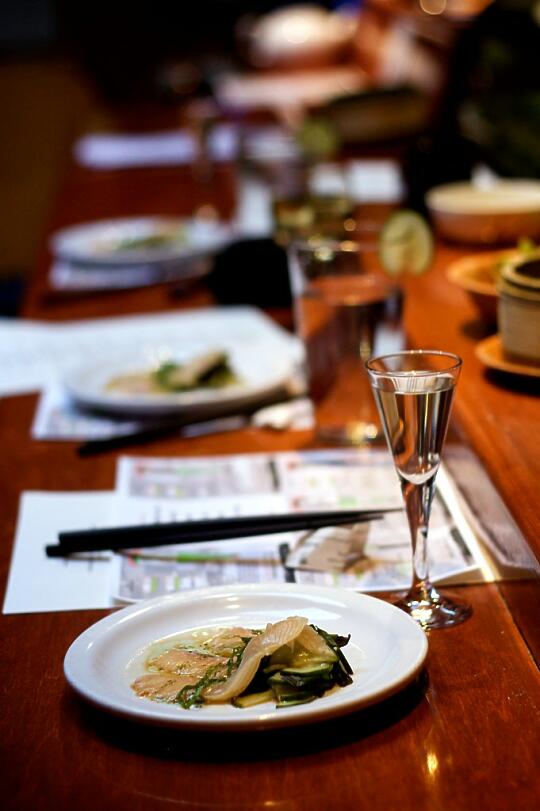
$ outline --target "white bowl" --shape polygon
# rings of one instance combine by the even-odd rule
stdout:
[[[426,194],[426,202],[437,232],[443,237],[453,241],[470,244],[511,244],[524,237],[535,239],[540,238],[540,182],[524,180],[501,180],[487,187],[480,187],[468,182],[452,183],[434,187]]]

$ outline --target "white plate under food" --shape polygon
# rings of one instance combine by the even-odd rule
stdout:
[[[51,249],[56,256],[69,261],[97,265],[121,265],[168,262],[191,259],[220,249],[230,242],[233,236],[232,228],[228,224],[214,220],[198,219],[179,219],[163,217],[141,217],[107,220],[84,223],[67,228],[54,234],[51,239]]]
[[[152,599],[114,613],[92,626],[75,640],[66,654],[64,667],[67,680],[83,698],[112,713],[154,725],[216,731],[273,728],[309,723],[346,714],[384,699],[409,683],[422,668],[427,652],[426,634],[407,614],[379,599],[340,589],[292,584],[247,585],[209,588]],[[308,704],[278,709],[270,702],[242,710],[227,704],[185,709],[175,704],[158,703],[136,696],[129,685],[143,672],[148,645],[166,637],[199,629],[238,626],[260,628],[291,615],[300,615],[331,633],[352,636],[343,650],[353,669],[353,683],[330,693]]]
[[[145,354],[125,356],[73,370],[64,381],[67,391],[76,402],[84,407],[116,414],[127,414],[144,417],[190,414],[214,414],[232,407],[241,408],[264,400],[285,387],[293,372],[293,364],[290,357],[266,351],[259,347],[239,346],[227,353],[238,382],[221,388],[201,388],[180,392],[146,393],[131,393],[106,390],[110,381],[118,376],[141,372],[151,368],[163,348],[147,349]],[[184,358],[177,352],[170,358],[178,362],[187,361],[201,352],[192,351]],[[204,351],[222,347],[207,347]]]

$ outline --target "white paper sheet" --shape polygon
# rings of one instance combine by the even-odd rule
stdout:
[[[368,160],[357,160],[346,163],[345,182],[347,193],[356,203],[398,203],[403,199],[405,192],[404,180],[398,163],[391,160],[372,159]]]
[[[77,408],[61,385],[52,383],[41,395],[38,402],[31,431],[33,438],[39,440],[56,440],[81,441],[108,438],[121,435],[137,429],[140,424],[135,421],[109,419],[106,417],[84,412]]]
[[[402,174],[399,165],[396,161],[384,159],[350,160],[343,165],[332,163],[320,163],[315,166],[310,175],[309,182],[310,190],[313,194],[328,195],[347,195],[354,203],[397,203],[403,199],[405,189]]]
[[[120,458],[117,474],[117,489],[124,514],[131,513],[138,523],[158,523],[169,520],[209,518],[323,509],[402,508],[402,499],[395,473],[386,451],[335,450],[298,453],[264,454],[195,458]],[[144,550],[142,556],[120,560],[118,596],[124,599],[139,599],[150,594],[162,594],[181,588],[236,582],[261,582],[272,576],[294,582],[332,585],[372,592],[407,588],[411,578],[410,539],[405,515],[401,509],[374,523],[358,525],[352,532],[344,528],[323,529],[315,533],[290,533],[275,539],[246,539],[228,542],[227,554],[235,555],[223,568],[215,556],[226,552],[222,542]],[[445,499],[439,494],[433,506],[430,546],[433,582],[472,582],[491,578],[470,528],[461,520],[460,524],[449,514]],[[240,558],[251,553],[260,560],[244,564]],[[278,555],[284,561],[284,570],[277,569]],[[445,488],[451,487],[449,477],[444,475]]]
[[[112,577],[114,572],[111,553],[98,553],[83,560],[47,558],[44,551],[47,544],[56,543],[58,531],[81,528],[94,528],[114,524],[113,492],[68,493],[24,492],[21,497],[17,529],[7,589],[3,609],[4,614],[41,612],[99,608],[114,606]]]

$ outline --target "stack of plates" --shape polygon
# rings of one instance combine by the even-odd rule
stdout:
[[[54,234],[50,244],[54,259],[50,274],[50,283],[53,288],[61,290],[95,290],[118,289],[143,286],[162,282],[191,279],[205,275],[210,270],[210,256],[232,240],[232,226],[215,220],[197,219],[180,219],[161,217],[143,217],[99,221],[81,224],[67,228]]]

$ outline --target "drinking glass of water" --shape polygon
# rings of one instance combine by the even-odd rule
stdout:
[[[411,589],[396,603],[425,628],[449,627],[463,621],[471,615],[471,608],[442,595],[429,581],[428,551],[428,529],[436,476],[439,467],[453,399],[461,368],[462,362],[458,356],[441,351],[411,350],[372,358],[366,364],[386,438],[401,485],[411,534],[413,572]]]
[[[378,265],[376,244],[372,241],[335,240],[329,237],[314,236],[306,240],[293,240],[288,247],[289,271],[293,296],[296,330],[304,345],[306,373],[309,393],[315,405],[316,433],[319,438],[332,443],[362,445],[383,437],[364,362],[373,354],[375,342],[386,329],[386,337],[394,346],[402,340],[400,329],[401,298],[400,289],[384,275]]]

